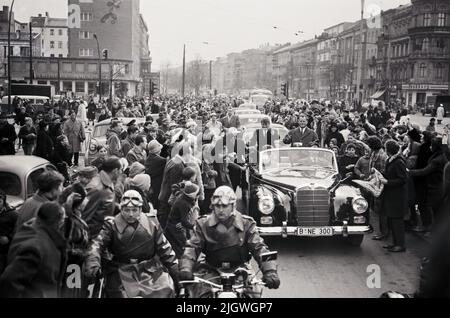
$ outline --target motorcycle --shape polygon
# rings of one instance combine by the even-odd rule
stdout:
[[[180,281],[179,284],[180,288],[179,293],[179,298],[191,298],[190,291],[197,286],[200,290],[205,291],[205,289],[201,289],[202,285],[208,287],[208,291],[201,294],[200,298],[236,299],[261,298],[263,289],[261,287],[266,285],[262,280],[257,278],[259,271],[254,275],[249,269],[241,267],[234,270],[213,268],[205,264],[201,264],[198,270],[204,269],[210,273],[212,272],[220,274],[205,280],[197,275],[192,281]],[[278,252],[271,252],[262,255],[261,258],[262,262],[273,260],[276,260]],[[220,279],[220,283],[214,282],[212,281]]]

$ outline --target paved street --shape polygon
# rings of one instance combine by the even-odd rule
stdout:
[[[382,248],[384,243],[373,241],[368,234],[360,248],[351,247],[338,238],[325,239],[291,238],[284,240],[280,238],[269,238],[268,243],[270,248],[279,252],[279,273],[282,284],[279,290],[273,291],[266,290],[263,294],[267,297],[312,298],[342,297],[347,298],[377,298],[384,292],[390,290],[413,293],[418,283],[418,272],[420,260],[427,248],[427,243],[413,234],[407,234],[407,253],[393,254],[386,251]],[[366,280],[373,271],[367,274],[367,267],[372,264],[380,266],[381,288],[367,288]]]

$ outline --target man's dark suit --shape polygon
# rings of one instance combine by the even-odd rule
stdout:
[[[316,132],[315,132],[311,129],[307,128],[303,128],[304,132],[302,134],[302,127],[301,129],[300,127],[290,131],[283,141],[286,144],[291,144],[292,147],[293,145],[297,143],[301,143],[303,148],[304,147],[310,147],[316,144],[318,144],[319,140]]]
[[[271,146],[272,148],[276,148],[275,141],[280,140],[280,137],[278,131],[274,129],[268,128],[270,129],[265,129],[261,128],[256,130],[251,140],[250,141],[250,145],[248,146],[252,147],[257,146],[258,151],[263,151],[265,146]]]
[[[230,117],[226,116],[224,117],[220,120],[224,128],[229,128],[233,127],[238,128],[240,127],[240,122],[238,116],[234,115]]]

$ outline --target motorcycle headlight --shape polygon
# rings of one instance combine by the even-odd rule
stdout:
[[[368,208],[368,202],[363,198],[360,198],[353,200],[352,207],[355,213],[360,214],[362,214],[366,212]]]
[[[275,208],[275,204],[274,200],[272,196],[261,196],[258,203],[258,208],[261,213],[265,215],[269,215],[273,212]]]

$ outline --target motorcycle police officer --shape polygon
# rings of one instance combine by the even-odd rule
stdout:
[[[180,261],[180,280],[190,281],[194,278],[193,274],[195,265],[200,254],[204,253],[206,257],[206,264],[214,268],[229,269],[243,267],[251,260],[251,255],[255,258],[263,274],[263,280],[269,289],[276,289],[280,287],[280,282],[277,272],[277,264],[274,260],[263,262],[260,257],[265,253],[270,252],[264,241],[260,236],[257,229],[256,222],[250,217],[241,214],[235,209],[237,197],[233,190],[229,187],[223,186],[216,189],[211,200],[211,205],[213,208],[213,213],[198,219],[193,236],[187,243],[183,255]]]
[[[106,217],[101,232],[92,242],[85,263],[85,275],[89,278],[96,278],[100,272],[103,258],[107,251],[113,257],[103,265],[103,270],[106,280],[106,286],[105,290],[107,298],[133,298],[137,297],[152,298],[167,298],[174,297],[178,274],[178,262],[175,254],[170,244],[165,237],[162,229],[155,216],[142,213],[143,199],[137,191],[129,190],[123,195],[121,203],[121,213],[115,217]]]

